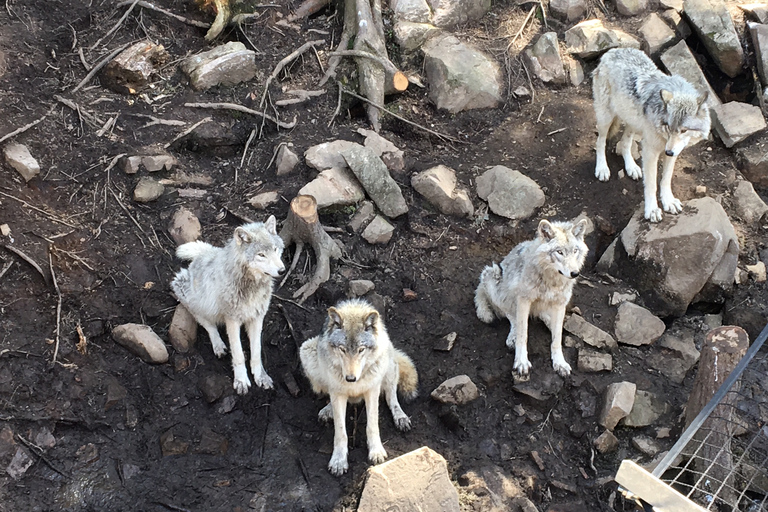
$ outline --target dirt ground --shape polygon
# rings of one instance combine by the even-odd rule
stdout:
[[[298,118],[296,129],[278,131],[268,122],[239,167],[245,141],[259,119],[183,107],[189,101],[227,101],[252,106],[275,63],[310,38],[338,41],[342,17],[333,7],[302,23],[301,32],[273,26],[292,4],[267,9],[241,31],[228,29],[225,40],[257,41],[258,77],[244,85],[194,93],[173,64],[165,67],[151,87],[132,97],[101,88],[96,78],[75,94],[68,92],[86,75],[77,48],[92,65],[122,44],[147,37],[164,45],[175,61],[205,49],[204,30],[145,9],[135,11],[114,34],[103,38],[125,10],[101,0],[8,0],[0,13],[0,136],[49,113],[47,119],[13,140],[26,144],[41,164],[42,174],[28,183],[5,164],[0,173],[0,222],[12,228],[1,244],[21,250],[40,270],[10,250],[0,249],[0,269],[11,263],[0,282],[0,511],[89,510],[354,510],[367,468],[363,409],[350,407],[350,471],[338,479],[326,471],[334,433],[315,419],[325,401],[313,395],[299,367],[297,345],[320,330],[328,307],[344,296],[349,278],[374,281],[393,342],[412,356],[421,375],[420,397],[403,407],[413,420],[414,430],[400,434],[385,411],[379,424],[390,458],[427,444],[445,457],[454,480],[468,470],[495,464],[511,475],[541,510],[631,510],[616,494],[611,478],[623,458],[638,456],[629,443],[634,431],[617,429],[621,448],[607,457],[594,453],[591,442],[601,432],[594,411],[605,385],[624,379],[662,395],[673,407],[659,422],[672,428],[672,438],[659,440],[668,448],[680,431],[679,417],[694,373],[679,387],[662,378],[644,362],[650,347],[618,350],[611,374],[574,374],[564,381],[550,370],[547,329],[535,321],[529,334],[534,376],[526,385],[516,388],[511,375],[512,357],[504,345],[508,324],[485,325],[476,318],[472,300],[480,269],[532,235],[540,217],[567,219],[585,212],[601,226],[588,238],[590,257],[572,302],[590,321],[610,332],[615,314],[606,299],[615,286],[593,271],[595,260],[642,202],[642,185],[626,178],[600,183],[594,179],[594,122],[589,81],[577,88],[550,88],[534,83],[535,98],[508,97],[502,109],[449,115],[435,109],[418,86],[389,101],[388,108],[463,141],[452,145],[385,115],[381,133],[406,152],[406,172],[396,176],[411,210],[396,221],[395,236],[387,245],[374,247],[345,229],[332,235],[346,246],[346,259],[333,265],[331,280],[301,307],[287,299],[313,268],[299,269],[278,293],[265,321],[263,359],[277,389],[206,402],[200,384],[231,375],[230,358],[216,359],[202,330],[190,354],[173,353],[169,364],[149,366],[111,340],[110,328],[126,322],[146,323],[164,338],[176,304],[168,284],[180,266],[166,228],[173,212],[182,204],[199,215],[205,241],[222,245],[244,219],[285,218],[289,201],[316,173],[301,163],[297,174],[279,178],[268,164],[279,142],[292,142],[300,153],[315,144],[341,138],[361,142],[356,130],[367,125],[360,108],[351,107],[330,128],[326,126],[336,105],[336,88],[308,103],[281,108],[281,119]],[[471,191],[477,174],[497,163],[525,172],[543,188],[548,199],[536,217],[517,224],[480,210],[475,219],[455,219],[437,213],[410,187],[410,174],[440,163],[452,167]],[[139,177],[107,166],[117,154],[135,154],[172,141],[185,127],[144,126],[150,115],[193,123],[209,115],[224,128],[229,145],[213,148],[192,144],[171,147],[183,170],[213,178],[202,199],[183,198],[176,189],[145,205],[131,200]],[[715,140],[686,151],[672,185],[682,201],[693,197],[697,183],[725,199],[735,172],[732,154]],[[500,0],[482,22],[458,30],[503,62],[510,90],[529,83],[518,59],[505,53],[510,31],[528,10]],[[442,407],[428,396],[442,380],[459,374],[467,374],[481,387],[482,398],[462,407]],[[310,89],[321,74],[317,59],[308,54],[291,65],[271,89],[276,99],[282,86]],[[725,306],[707,306],[706,312],[749,309],[762,315],[768,303],[764,286],[742,285]],[[17,481],[4,472],[18,444],[39,443],[47,429],[56,442],[43,453],[30,447],[35,464]],[[55,95],[66,97],[103,121],[118,114],[115,130],[101,137]],[[766,228],[738,226],[744,242],[742,263],[754,263]],[[246,201],[258,191],[277,190],[285,200],[265,211],[254,211]],[[184,0],[162,0],[159,6],[192,19],[210,20]],[[347,209],[320,216],[324,225],[344,228],[353,211]],[[459,336],[451,353],[433,351],[434,342],[454,330]],[[292,397],[284,383],[288,373],[299,383],[300,395]],[[691,311],[683,321],[702,329],[702,311]],[[79,325],[87,342],[87,354],[76,351]],[[417,300],[404,302],[405,288],[417,292]],[[542,456],[543,471],[530,456],[531,450]],[[52,365],[58,324],[58,363]],[[614,170],[622,166],[616,156],[608,160]],[[565,352],[574,368],[576,350]],[[463,494],[464,507],[471,510],[471,498]],[[654,427],[639,430],[655,438]],[[178,454],[164,456],[161,446]]]

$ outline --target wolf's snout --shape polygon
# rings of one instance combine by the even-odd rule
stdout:
[[[671,157],[675,156],[674,155],[674,151],[668,149],[666,150],[665,151],[665,155]]]
[[[282,266],[277,270],[278,275],[281,276],[285,273],[285,268],[286,267]]]
[[[345,379],[347,382],[355,382],[357,379],[357,377],[353,375],[347,375],[346,374]]]
[[[573,278],[575,278],[579,276],[579,272],[577,271],[571,271],[570,273],[570,277]]]

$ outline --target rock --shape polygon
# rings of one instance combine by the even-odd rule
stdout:
[[[208,403],[212,403],[231,391],[232,387],[232,381],[230,377],[219,374],[208,374],[201,377],[198,381],[198,387],[203,394],[204,398]]]
[[[525,491],[519,486],[514,478],[506,473],[501,467],[490,465],[479,469],[468,471],[461,475],[458,480],[464,493],[472,493],[472,506],[469,510],[488,512],[507,512],[520,510],[519,504],[515,502],[524,497]],[[535,506],[533,511],[537,512]]]
[[[408,288],[403,288],[403,293],[402,298],[404,302],[410,302],[418,299],[418,294],[414,291]]]
[[[101,83],[107,87],[117,92],[129,94],[135,94],[149,83],[150,79],[170,57],[164,47],[147,40],[133,44],[119,54],[106,65],[101,73]]]
[[[365,137],[364,146],[374,151],[375,154],[380,157],[390,171],[399,172],[404,170],[405,164],[403,151],[399,149],[391,142],[374,131],[361,128],[356,131]]]
[[[565,36],[566,51],[583,59],[588,59],[596,57],[613,48],[625,47],[640,48],[640,42],[631,36],[619,30],[605,27],[600,19],[592,19],[583,21],[566,31]]]
[[[14,453],[17,447],[17,443],[14,439],[14,433],[10,426],[6,425],[0,432],[0,459],[4,459],[12,453]]]
[[[708,93],[706,102],[710,109],[711,116],[713,116],[713,109],[722,103],[719,98],[708,82],[697,61],[687,45],[686,41],[681,41],[660,55],[660,59],[667,70],[670,74],[681,76],[694,86],[701,93]]]
[[[425,0],[390,0],[391,8],[394,12],[397,19],[410,22],[425,23],[430,21],[431,13],[430,7]]]
[[[140,159],[143,165],[149,172],[156,172],[162,170],[170,170],[179,163],[172,155],[165,154],[163,155],[158,155],[144,156]]]
[[[744,144],[736,150],[737,160],[738,166],[745,178],[759,188],[768,188],[768,136],[764,135],[758,136],[756,140]]]
[[[741,219],[750,224],[757,224],[768,211],[768,206],[755,191],[753,185],[748,181],[742,180],[737,182],[733,192],[733,204],[737,214]]]
[[[110,409],[126,398],[127,394],[127,390],[115,379],[110,379],[107,385],[106,399],[105,401],[104,410],[106,411]]]
[[[544,204],[545,198],[544,193],[536,182],[518,171],[498,165],[487,170],[476,179],[477,193],[480,198],[487,201],[492,212],[498,215],[515,220],[520,219],[525,219],[531,216],[536,209]]]
[[[425,42],[430,38],[442,32],[440,29],[429,23],[417,23],[405,21],[396,21],[394,28],[394,32],[395,40],[402,50],[406,52],[411,52],[417,50],[422,47]]]
[[[160,444],[163,456],[182,455],[186,454],[189,447],[189,443],[180,439],[175,438],[172,428],[160,436]]]
[[[578,352],[578,361],[577,366],[579,371],[588,372],[612,371],[612,355],[585,349]]]
[[[619,306],[615,321],[614,330],[618,342],[634,346],[640,346],[650,344],[657,340],[664,332],[666,327],[663,321],[644,308],[631,302],[624,302]]]
[[[525,55],[532,68],[532,72],[545,83],[552,82],[558,84],[563,84],[567,81],[562,58],[560,54],[559,44],[556,32],[548,32],[541,35],[533,46],[525,51]]]
[[[374,218],[363,231],[362,236],[369,244],[385,244],[389,242],[393,235],[395,229],[385,218],[380,215],[376,215]]]
[[[118,164],[123,171],[127,174],[136,174],[139,170],[142,159],[142,156],[125,156],[120,158]]]
[[[654,424],[661,416],[669,411],[669,404],[664,401],[656,394],[646,391],[637,390],[635,396],[633,407],[629,415],[622,419],[620,423],[624,426],[631,427],[645,427]]]
[[[258,210],[263,210],[272,205],[277,203],[280,198],[279,193],[275,191],[271,191],[258,194],[252,197],[248,200],[249,204],[254,208]]]
[[[149,326],[140,324],[130,323],[126,323],[118,326],[112,329],[112,338],[119,344],[123,346],[146,362],[151,363],[166,363],[169,358],[168,350],[163,342],[160,338]]]
[[[680,14],[680,11],[673,9],[669,9],[662,12],[661,16],[671,27],[680,39],[686,39],[691,36],[692,32],[690,27]]]
[[[624,302],[632,302],[637,299],[637,295],[634,293],[627,293],[613,292],[610,298],[609,305],[613,306],[618,305]]]
[[[183,353],[188,352],[195,342],[197,337],[198,324],[193,315],[181,304],[177,304],[168,332],[169,340],[176,351]]]
[[[432,398],[442,403],[449,404],[463,405],[472,401],[480,396],[477,387],[467,375],[459,375],[445,381],[436,388],[431,394]]]
[[[458,493],[452,484],[445,459],[428,447],[423,447],[386,462],[369,468],[357,511],[362,512],[377,512],[385,510],[418,510],[422,512],[460,512]]]
[[[342,152],[352,148],[363,148],[359,143],[343,140],[335,140],[335,141],[323,143],[309,148],[305,153],[305,161],[308,166],[321,171],[333,168],[342,168],[347,167],[346,159],[342,156]]]
[[[659,371],[666,377],[677,384],[681,384],[689,370],[698,362],[699,352],[695,346],[693,333],[683,332],[675,333],[665,333],[655,345],[658,349],[649,354],[646,359],[648,366]]]
[[[376,216],[374,204],[370,201],[363,201],[357,209],[350,221],[348,225],[353,232],[358,233],[368,225]]]
[[[612,431],[616,426],[620,420],[630,414],[633,406],[636,392],[636,384],[624,381],[608,385],[606,389],[605,394],[604,406],[601,412],[598,423],[607,429]]]
[[[12,479],[17,480],[21,479],[29,468],[34,464],[34,460],[31,458],[26,449],[22,447],[17,447],[15,454],[10,463],[6,468],[6,472]]]
[[[40,174],[40,166],[36,159],[31,154],[26,146],[18,143],[8,143],[4,149],[4,156],[7,164],[14,168],[27,182]]]
[[[201,91],[217,85],[231,86],[251,79],[256,75],[257,69],[255,61],[255,52],[247,49],[243,43],[237,42],[230,42],[213,49],[185,59],[181,66],[182,71],[189,76],[191,86],[196,90]]]
[[[579,315],[575,314],[571,314],[566,319],[564,323],[564,330],[580,338],[587,344],[597,348],[608,348],[612,350],[618,347],[616,340],[608,333],[588,322]]]
[[[143,177],[139,181],[134,190],[133,197],[136,202],[150,202],[155,200],[162,196],[164,192],[164,186],[156,180],[147,177]]]
[[[194,241],[199,239],[201,235],[201,225],[195,214],[190,210],[184,207],[179,207],[174,213],[172,217],[171,222],[168,227],[169,234],[177,246],[186,243]]]
[[[351,297],[360,297],[375,289],[375,285],[372,281],[359,279],[360,280],[353,280],[349,281],[348,286],[348,295]]]
[[[683,0],[660,0],[659,3],[660,7],[666,9],[670,10],[674,10],[678,12],[683,12]]]
[[[356,204],[364,199],[365,195],[363,188],[350,170],[345,166],[328,169],[321,172],[314,180],[303,187],[299,190],[299,194],[312,196],[316,199],[318,209],[324,209],[333,206],[343,206]]]
[[[343,157],[369,196],[383,214],[391,218],[397,217],[407,212],[408,208],[399,186],[391,177],[386,166],[373,150],[358,145],[342,152]]]
[[[200,440],[196,447],[193,449],[193,453],[220,456],[226,454],[228,449],[228,439],[224,436],[213,431],[208,427],[202,429],[202,435]]]
[[[651,55],[654,55],[665,48],[675,40],[676,36],[674,31],[663,21],[659,15],[652,12],[639,28],[639,31],[645,44],[645,51]]]
[[[282,373],[282,380],[286,388],[293,397],[298,397],[301,392],[301,389],[298,384],[293,374],[290,370],[287,370]]]
[[[635,16],[647,10],[648,6],[648,0],[615,0],[616,11],[620,14],[626,16]]]
[[[219,414],[227,414],[234,410],[237,402],[237,398],[233,395],[230,395],[223,397],[216,407],[216,412]]]
[[[712,58],[724,73],[731,77],[735,77],[741,73],[744,63],[744,55],[740,41],[727,7],[722,0],[684,0],[684,12],[694,30],[697,34]]]
[[[486,54],[470,45],[461,42],[453,35],[441,33],[427,40],[422,47],[424,54],[424,68],[430,85],[429,96],[438,109],[445,109],[451,113],[480,108],[495,108],[502,103],[502,86],[500,69],[497,63]]]
[[[755,281],[759,283],[766,282],[767,277],[766,267],[765,263],[759,260],[756,264],[752,265],[746,265],[746,268],[749,274]]]
[[[580,62],[572,58],[567,61],[569,79],[572,85],[576,87],[583,83],[585,77],[583,68]]]
[[[749,30],[755,52],[755,58],[757,62],[757,68],[760,80],[764,84],[768,84],[768,25],[756,23],[748,23]]]
[[[292,173],[299,162],[299,157],[293,150],[293,143],[284,143],[279,145],[275,158],[276,172],[277,176],[284,176]]]
[[[48,427],[42,427],[38,433],[34,437],[34,443],[45,450],[52,448],[56,445],[56,440],[52,433]]]
[[[432,20],[435,25],[439,27],[452,27],[458,25],[462,25],[472,21],[478,20],[484,16],[490,9],[491,5],[491,0],[428,0],[433,13]]]
[[[731,148],[737,143],[758,132],[766,129],[766,122],[760,109],[760,107],[744,103],[733,101],[714,107],[713,114],[714,127],[726,147]]]
[[[647,436],[640,435],[632,438],[632,445],[639,451],[643,454],[647,456],[652,457],[657,454],[660,450],[658,443],[654,440]]]
[[[466,190],[457,187],[457,182],[454,170],[443,165],[439,165],[414,175],[411,180],[412,187],[423,196],[441,212],[447,215],[453,215],[461,217],[471,217],[474,213],[474,208]]]
[[[611,452],[618,448],[619,442],[615,435],[609,430],[606,430],[596,438],[593,443],[598,452],[602,454],[606,454]]]
[[[10,226],[7,224],[4,224],[0,225],[0,235],[6,237],[10,236],[11,232]]]
[[[457,333],[454,331],[442,337],[437,341],[433,347],[433,350],[438,351],[447,352],[451,351],[454,345],[457,338]]]
[[[691,200],[685,203],[683,212],[660,223],[649,223],[643,219],[643,209],[641,205],[616,241],[617,246],[614,251],[615,259],[609,266],[609,258],[603,259],[597,264],[597,269],[624,280],[627,284],[638,291],[643,302],[655,315],[662,317],[683,315],[691,301],[721,301],[724,293],[731,289],[738,259],[739,247],[736,233],[725,211],[713,198],[706,197]]]
[[[549,5],[550,13],[555,17],[569,23],[575,22],[582,19],[587,12],[588,6],[586,0],[550,0]]]

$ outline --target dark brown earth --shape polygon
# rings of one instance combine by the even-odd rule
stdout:
[[[243,168],[238,167],[249,132],[261,122],[244,114],[195,110],[182,105],[190,101],[227,101],[252,106],[276,62],[309,39],[339,40],[342,16],[333,7],[302,23],[301,32],[273,25],[299,2],[258,10],[264,14],[241,31],[229,30],[223,38],[257,43],[259,74],[251,83],[199,93],[190,90],[174,64],[187,54],[206,50],[203,30],[138,7],[115,34],[97,43],[125,12],[99,0],[8,0],[0,13],[0,136],[51,112],[46,120],[13,140],[26,144],[42,165],[42,176],[26,183],[5,164],[0,173],[0,224],[7,223],[12,231],[1,243],[19,249],[41,267],[43,276],[15,253],[0,249],[0,267],[13,263],[0,279],[0,430],[14,434],[13,442],[0,435],[0,511],[84,510],[354,510],[367,466],[362,409],[350,407],[350,472],[338,479],[327,472],[333,429],[316,422],[323,400],[313,395],[299,367],[297,345],[320,329],[327,308],[343,297],[348,279],[371,279],[384,302],[391,339],[413,357],[421,377],[421,397],[403,407],[413,420],[413,431],[400,434],[387,414],[381,418],[382,437],[391,458],[426,444],[447,458],[452,477],[493,463],[512,476],[541,510],[627,510],[611,480],[622,458],[637,457],[628,440],[637,431],[617,430],[621,448],[609,456],[594,455],[591,443],[600,431],[594,411],[605,385],[624,379],[664,396],[673,408],[658,424],[672,428],[672,438],[660,440],[668,448],[681,428],[679,417],[694,373],[676,387],[644,362],[652,347],[618,350],[612,374],[574,374],[564,381],[550,370],[547,329],[535,321],[529,335],[534,369],[527,394],[514,390],[511,355],[504,346],[508,324],[484,325],[475,317],[472,299],[480,269],[532,234],[540,217],[567,219],[585,212],[603,227],[589,237],[590,257],[573,300],[588,320],[610,332],[615,313],[606,300],[614,286],[593,271],[595,259],[642,201],[641,185],[626,178],[600,183],[593,178],[593,120],[589,81],[578,88],[548,88],[534,82],[535,98],[508,98],[501,109],[449,115],[435,110],[423,89],[413,87],[387,106],[417,122],[462,140],[452,145],[385,115],[381,133],[405,151],[407,171],[395,176],[410,207],[387,246],[374,247],[347,231],[332,235],[346,246],[347,258],[333,265],[331,280],[300,308],[287,299],[313,268],[302,266],[278,293],[265,322],[263,358],[277,389],[207,403],[203,383],[231,377],[230,358],[216,359],[202,330],[192,353],[173,353],[169,364],[149,366],[112,341],[109,329],[124,322],[146,323],[164,338],[176,303],[168,285],[180,265],[166,229],[171,214],[182,204],[199,215],[205,241],[222,245],[244,219],[285,218],[289,201],[315,173],[302,163],[298,174],[279,179],[268,165],[279,142],[292,142],[300,153],[315,144],[340,138],[361,141],[356,128],[367,127],[360,108],[347,109],[330,128],[326,127],[336,105],[336,87],[314,101],[281,110],[281,119],[299,118],[295,129],[278,131],[268,123],[249,148]],[[491,214],[464,221],[440,215],[410,188],[410,174],[437,164],[452,166],[471,191],[475,177],[489,165],[502,164],[526,173],[544,188],[548,200],[536,217],[517,224]],[[233,144],[214,149],[184,145],[171,148],[184,171],[204,174],[214,180],[201,200],[184,199],[175,190],[146,205],[132,201],[132,190],[145,170],[131,176],[107,165],[119,153],[135,154],[170,141],[184,128],[157,126],[141,129],[148,120],[140,114],[193,123],[211,114]],[[126,42],[147,38],[165,45],[173,60],[140,96],[126,96],[104,89],[95,78],[75,95],[67,92],[86,75],[76,49],[92,64]],[[698,183],[729,206],[728,190],[736,174],[731,153],[715,140],[691,148],[679,162],[673,190],[683,200],[692,198]],[[510,2],[496,2],[490,16],[459,31],[504,62],[509,91],[529,83],[519,61],[504,50],[527,10]],[[752,334],[766,305],[764,285],[743,285],[727,303],[690,311],[684,322],[703,330],[701,313],[718,311],[753,318]],[[445,379],[465,372],[481,387],[482,397],[467,406],[448,408],[429,399],[429,392]],[[16,449],[45,429],[52,431],[57,443],[42,456],[33,448],[35,464],[17,481],[4,471]],[[278,78],[270,94],[278,99],[282,86],[310,89],[322,73],[315,58],[307,53]],[[53,96],[62,95],[102,121],[119,114],[115,130],[103,138]],[[766,227],[738,225],[744,241],[742,263],[755,263]],[[252,210],[246,199],[261,191],[277,190],[285,200],[265,212]],[[211,21],[184,0],[163,0],[158,5],[189,18]],[[432,350],[436,340],[453,331],[459,333],[455,348],[449,354]],[[353,209],[320,216],[324,225],[344,228]],[[283,382],[289,373],[302,389],[298,397],[291,396]],[[79,324],[87,341],[87,354],[77,352]],[[535,449],[544,461],[542,471],[529,456]],[[406,287],[418,293],[415,301],[403,302]],[[60,338],[57,362],[52,365],[58,324]],[[58,319],[54,275],[62,296]],[[566,349],[566,358],[575,366],[575,349]],[[161,446],[184,453],[164,456]],[[617,170],[622,163],[614,156],[608,162]],[[519,47],[536,34],[528,30]],[[326,37],[306,29],[329,30]],[[655,438],[654,427],[640,430]]]

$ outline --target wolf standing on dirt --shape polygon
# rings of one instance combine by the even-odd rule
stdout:
[[[570,375],[571,368],[564,358],[561,342],[566,307],[571,298],[575,280],[583,266],[588,249],[584,241],[586,218],[576,223],[540,221],[536,239],[518,244],[499,265],[486,266],[481,274],[480,283],[475,294],[476,313],[480,320],[490,324],[495,318],[507,318],[510,323],[510,331],[506,342],[508,349],[514,347],[515,353],[513,370],[521,375],[527,375],[531,367],[527,354],[528,316],[536,316],[542,319],[551,332],[551,356],[554,370],[562,376]]]
[[[710,129],[710,118],[706,93],[700,93],[682,77],[665,75],[641,50],[624,48],[611,50],[605,53],[593,74],[593,93],[598,135],[596,145],[596,163],[595,176],[601,181],[608,181],[610,174],[605,153],[606,140],[612,128],[624,123],[625,129],[617,148],[624,158],[626,174],[634,180],[644,177],[644,217],[652,222],[659,222],[663,215],[656,200],[658,160],[663,150],[660,198],[664,211],[675,214],[682,212],[682,203],[672,194],[671,181],[676,159],[684,148],[708,137]],[[635,136],[642,139],[642,170],[631,155],[632,143]]]
[[[379,398],[382,390],[398,429],[405,431],[411,428],[410,420],[400,406],[397,396],[398,388],[406,399],[412,399],[417,395],[418,375],[412,361],[404,352],[394,348],[378,312],[366,301],[353,298],[328,309],[328,316],[321,334],[304,342],[300,350],[300,360],[315,393],[328,393],[331,402],[321,410],[318,416],[321,421],[334,420],[334,449],[328,468],[335,475],[342,475],[348,468],[348,441],[345,422],[347,402],[356,403],[364,398],[367,414],[366,430],[370,461],[375,464],[383,462],[387,455],[380,438],[378,419]]]
[[[240,394],[245,394],[251,385],[245,365],[245,359],[240,339],[240,326],[245,325],[250,343],[251,370],[256,385],[268,389],[273,387],[273,382],[264,370],[261,359],[261,330],[273,290],[273,278],[278,276],[285,270],[281,258],[284,245],[282,239],[276,234],[276,219],[272,216],[264,223],[251,223],[236,228],[233,237],[223,249],[200,241],[183,244],[177,248],[176,255],[181,259],[191,261],[189,267],[178,272],[171,285],[180,302],[189,310],[196,320],[208,332],[215,354],[221,358],[226,352],[226,347],[219,334],[217,325],[225,324],[231,353],[234,372],[234,389]]]

